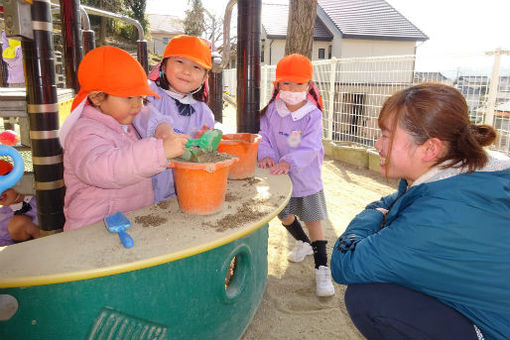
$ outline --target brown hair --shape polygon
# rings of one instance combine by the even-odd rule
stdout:
[[[402,90],[394,94],[385,101],[382,108],[378,119],[379,127],[389,128],[391,132],[389,154],[385,159],[390,160],[391,151],[393,143],[394,134],[397,124],[411,135],[417,145],[422,145],[430,138],[437,138],[446,144],[446,152],[436,161],[435,165],[446,162],[443,168],[455,167],[462,168],[467,168],[468,172],[472,172],[483,167],[489,161],[483,147],[493,144],[496,138],[496,131],[490,125],[475,125],[470,123],[466,101],[460,92],[451,86],[438,83],[423,83]],[[393,118],[392,126],[384,125]]]

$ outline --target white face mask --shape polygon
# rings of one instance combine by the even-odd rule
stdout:
[[[291,105],[296,105],[302,102],[302,101],[306,100],[307,95],[307,91],[298,92],[288,91],[280,91],[279,94],[280,99],[284,101],[286,104]]]

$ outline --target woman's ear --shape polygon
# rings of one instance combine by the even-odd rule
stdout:
[[[438,158],[442,156],[444,147],[445,146],[443,142],[439,139],[437,138],[430,138],[422,145],[424,152],[424,156],[423,160],[426,161],[433,161]]]
[[[106,97],[104,92],[97,91],[93,91],[88,94],[89,101],[90,100],[95,107],[99,107],[104,101]]]

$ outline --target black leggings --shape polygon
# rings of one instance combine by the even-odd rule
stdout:
[[[378,339],[397,340],[401,339],[438,340],[477,340],[478,337],[472,322],[456,310],[444,304],[435,298],[399,285],[388,283],[369,283],[365,284],[353,284],[348,286],[345,295],[345,303],[351,319],[360,332],[369,340]]]

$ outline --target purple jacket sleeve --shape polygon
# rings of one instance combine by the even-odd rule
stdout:
[[[166,123],[173,127],[173,121],[172,117],[167,115],[163,115],[154,105],[149,103],[146,107],[144,107],[140,113],[134,118],[133,124],[136,128],[142,138],[151,137],[155,135],[155,130],[158,125],[162,123]]]
[[[263,116],[260,121],[260,129],[259,133],[262,138],[259,144],[258,149],[258,161],[262,161],[264,158],[268,157],[272,159],[276,162],[278,162],[278,156],[274,150],[276,149],[276,146],[272,145],[276,142],[272,140],[270,130],[269,123],[268,112],[265,113],[267,114]]]

